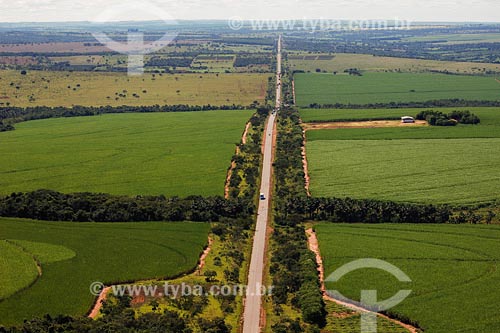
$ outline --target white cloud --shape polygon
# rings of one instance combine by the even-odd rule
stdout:
[[[500,22],[500,2],[496,0],[385,0],[339,0],[335,1],[323,0],[256,0],[252,1],[244,0],[149,0],[152,4],[157,5],[177,19],[226,19],[237,15],[245,19],[260,18],[292,18],[299,19],[304,18],[361,19],[380,18],[391,19],[397,17],[417,21],[491,21]],[[84,21],[93,20],[105,7],[127,3],[127,0],[85,0],[0,0],[0,21],[7,22],[52,21]],[[126,20],[157,19],[142,13],[134,12],[121,15],[118,19]]]

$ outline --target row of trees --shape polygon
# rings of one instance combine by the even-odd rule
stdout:
[[[83,193],[65,194],[49,190],[38,190],[33,192],[23,193],[13,193],[8,196],[0,198],[0,216],[42,220],[88,222],[123,222],[146,221],[193,221],[206,222],[219,221],[224,218],[246,218],[254,213],[253,205],[249,205],[248,201],[239,198],[227,200],[222,197],[211,197],[191,196],[183,199],[177,197],[167,198],[163,196],[138,196],[134,197],[120,196],[115,196],[107,194]]]
[[[234,67],[246,67],[252,65],[269,65],[270,63],[270,58],[268,54],[263,54],[265,55],[238,55],[234,63]]]
[[[146,62],[145,66],[154,67],[190,67],[194,59],[194,57],[162,57],[155,56],[151,58]]]
[[[421,120],[425,120],[432,126],[455,126],[460,123],[461,124],[479,124],[480,122],[479,117],[469,111],[465,111],[455,110],[447,114],[440,111],[432,110],[427,110],[419,112],[416,116],[416,119]]]
[[[14,127],[13,126],[9,124],[4,124],[1,120],[0,122],[0,132],[11,131],[9,130],[14,130]]]
[[[287,201],[280,209],[281,216],[281,220],[290,225],[295,225],[305,220],[326,221],[345,223],[445,223],[449,222],[453,212],[451,208],[445,205],[423,205],[366,199],[336,198],[318,198],[310,197],[302,198],[298,197]]]
[[[433,100],[421,102],[400,102],[380,103],[358,104],[344,104],[340,103],[330,104],[323,104],[313,103],[308,106],[308,108],[317,109],[329,109],[333,108],[340,109],[368,109],[391,108],[417,108],[450,107],[500,107],[500,101],[477,100],[451,99],[441,99],[439,100]]]

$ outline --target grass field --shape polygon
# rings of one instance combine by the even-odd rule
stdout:
[[[36,280],[38,273],[36,262],[30,253],[23,251],[23,249],[5,240],[0,240],[0,253],[2,254],[0,258],[0,300],[5,299],[21,289],[26,287]]]
[[[440,112],[448,113],[454,110],[468,110],[480,117],[481,123],[475,126],[461,125],[454,127],[445,127],[429,126],[425,127],[389,128],[344,129],[308,131],[307,136],[308,141],[327,140],[383,140],[406,139],[442,139],[465,138],[500,138],[500,108],[438,108]],[[399,119],[402,116],[407,115],[414,116],[423,109],[368,109],[354,110],[332,109],[304,109],[300,111],[303,122],[335,122],[349,120]]]
[[[496,156],[500,156],[500,108],[466,108],[481,118],[481,125],[459,125],[455,127],[439,127],[433,126],[400,128],[371,128],[349,129],[313,130],[307,131],[307,155],[311,180],[310,188],[313,196],[346,196],[399,201],[466,204],[492,201],[500,198],[500,194],[496,188],[500,185],[500,178],[496,176],[500,171],[497,166],[500,161]],[[405,115],[416,115],[418,109],[330,110],[318,110],[309,109],[300,111],[304,121],[340,121],[348,119],[370,119],[395,118]],[[443,113],[460,108],[442,108]]]
[[[345,121],[366,120],[389,119],[398,119],[403,115],[414,115],[421,111],[421,109],[300,109],[300,115],[302,120],[307,123],[312,122],[328,122]]]
[[[375,269],[363,269],[352,272],[335,284],[327,284],[328,290],[338,290],[347,297],[359,300],[361,290],[378,290],[378,300],[388,299],[401,289],[412,289],[412,295],[391,311],[414,320],[428,333],[467,332],[500,332],[500,320],[497,314],[500,297],[495,288],[500,282],[500,273],[498,269],[500,238],[500,228],[496,226],[412,225],[341,225],[324,223],[316,226],[325,268],[326,277],[343,265],[357,259],[368,258],[378,258],[389,262],[397,266],[411,278],[412,283],[403,283],[398,281],[388,273]]]
[[[349,68],[357,68],[364,71],[380,72],[389,71],[418,72],[433,71],[448,71],[452,73],[481,73],[487,70],[496,72],[500,72],[500,64],[495,64],[483,63],[443,61],[403,58],[374,56],[365,54],[357,54],[337,53],[332,60],[302,59],[291,58],[290,65],[293,70],[300,70],[314,72],[318,69],[331,73],[335,71],[340,73]]]
[[[311,193],[315,196],[324,196],[366,198],[411,202],[468,204],[494,201],[500,198],[498,190],[500,186],[500,139],[466,139],[444,140],[440,139],[426,140],[359,140],[315,141],[307,143],[307,152],[311,182]]]
[[[295,76],[297,106],[307,106],[313,103],[326,104],[333,104],[337,103],[352,104],[386,103],[391,102],[414,102],[440,99],[459,98],[469,100],[500,100],[500,84],[491,77],[446,75],[442,74],[390,73],[366,73],[362,76],[337,75],[329,74],[310,74],[302,73]]]
[[[230,105],[234,104],[249,105],[255,101],[263,102],[266,94],[268,74],[147,74],[137,77],[129,77],[126,73],[68,72],[28,71],[27,75],[21,75],[19,71],[0,70],[0,102],[12,106],[65,106],[69,107],[74,105],[95,106],[113,106],[130,105],[134,106],[164,104],[213,105]]]
[[[500,33],[486,33],[482,34],[480,33],[478,34],[441,34],[425,36],[410,37],[403,39],[404,41],[417,42],[433,42],[441,44],[458,44],[491,43],[495,43],[500,42]]]
[[[209,225],[202,223],[73,223],[32,221],[0,218],[0,239],[8,239],[26,248],[25,253],[35,257],[41,262],[43,274],[33,286],[0,302],[0,324],[9,325],[21,322],[25,318],[47,314],[60,314],[84,315],[90,308],[94,299],[88,289],[92,282],[114,283],[141,279],[171,277],[194,268],[206,242]],[[22,256],[9,254],[18,251],[18,247],[10,247],[4,255],[6,241],[0,241],[2,252],[0,263],[7,271],[2,270],[0,274],[1,284],[0,294],[4,294],[6,290],[18,290],[24,286],[18,282],[18,277],[33,277],[32,264],[28,266],[28,259]],[[24,278],[25,285],[29,279]]]
[[[402,116],[408,115],[413,116],[425,109],[417,108],[386,109],[380,108],[382,109],[301,109],[300,112],[301,119],[305,122],[325,122],[348,121],[382,119],[398,119]],[[500,108],[490,107],[452,107],[450,108],[427,108],[430,109],[435,109],[444,113],[448,113],[455,110],[470,111],[480,117],[481,121],[481,125],[496,126],[500,126]]]
[[[0,193],[7,194],[16,191],[26,191],[44,188],[68,193],[84,191],[134,195],[143,194],[176,196],[199,195],[223,195],[227,169],[236,144],[240,142],[245,125],[253,111],[211,111],[204,112],[137,114],[112,114],[92,117],[64,118],[24,122],[16,125],[16,131],[0,133],[0,153],[2,160],[0,167]]]

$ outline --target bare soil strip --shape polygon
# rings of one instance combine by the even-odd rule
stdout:
[[[336,122],[314,123],[304,123],[303,127],[305,131],[312,130],[334,129],[351,128],[380,128],[403,127],[415,127],[428,126],[428,123],[425,121],[418,120],[414,123],[403,123],[398,120],[382,120],[380,121],[369,121],[347,122]]]
[[[200,257],[197,272],[198,270],[198,275],[201,275],[201,272],[206,263],[206,259],[208,256],[211,250],[213,242],[213,240],[210,236],[208,239],[208,245]]]
[[[105,287],[101,292],[93,308],[88,317],[94,319],[95,319],[100,312],[100,311],[102,307],[102,303],[106,300],[109,293],[111,289],[111,287]]]
[[[230,183],[230,182],[234,168],[235,170],[236,164],[235,162],[232,162],[230,168],[228,169],[225,186],[225,199],[229,199]]]
[[[304,129],[303,142],[302,153],[302,157],[304,173],[305,183],[305,187],[307,194],[310,198],[311,195],[310,190],[310,176],[308,170],[308,165],[306,148],[307,140],[305,135],[305,131]]]
[[[242,136],[242,144],[246,144],[247,142],[247,137],[249,129],[251,125],[251,124],[249,121],[246,125],[244,132]]]
[[[333,298],[326,293],[326,289],[324,281],[324,268],[322,259],[319,247],[319,243],[317,239],[316,234],[312,228],[306,230],[308,238],[308,244],[311,251],[315,253],[318,266],[318,269],[323,297],[326,301],[330,301],[353,310],[362,313],[373,312],[367,309],[360,306],[356,305]],[[386,319],[406,329],[411,333],[418,333],[422,331],[410,325],[389,317],[383,314],[379,313],[374,313],[380,317]]]

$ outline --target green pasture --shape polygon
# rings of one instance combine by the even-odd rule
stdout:
[[[295,74],[297,106],[307,106],[314,103],[323,104],[361,104],[399,102],[416,102],[433,100],[458,98],[468,100],[500,100],[500,85],[493,77],[479,76],[467,76],[421,73],[381,73],[367,72],[359,76],[308,73]]]
[[[182,196],[195,195],[223,195],[226,175],[235,147],[240,141],[246,123],[253,111],[211,111],[204,112],[137,114],[112,114],[90,117],[64,118],[33,121],[16,124],[16,130],[0,133],[0,155],[2,159],[0,166],[0,192],[5,195],[17,191],[28,191],[40,189],[51,189],[67,193],[76,192],[100,192],[113,194]]]
[[[142,279],[173,277],[194,268],[206,242],[209,225],[204,223],[84,223],[50,222],[0,218],[0,269],[0,295],[8,297],[0,302],[0,325],[11,325],[36,316],[65,314],[72,315],[83,315],[88,312],[94,301],[94,297],[89,290],[91,283],[97,281],[107,284],[131,281]],[[42,274],[35,283],[26,289],[38,275],[34,258],[41,264]]]
[[[406,202],[431,203],[470,204],[490,202],[500,198],[500,138],[491,139],[465,139],[445,140],[441,139],[397,140],[348,140],[310,141],[307,145],[307,154],[311,184],[311,192],[313,196],[368,198]]]
[[[410,277],[411,282],[400,282],[391,274],[375,268],[364,268],[349,273],[336,283],[327,283],[327,290],[336,290],[348,298],[359,301],[361,290],[377,290],[379,301],[390,297],[400,290],[412,290],[410,296],[397,306],[389,310],[393,315],[416,322],[425,332],[434,333],[463,332],[500,332],[500,321],[497,314],[500,297],[496,287],[500,281],[500,273],[498,269],[500,238],[500,230],[499,226],[441,225],[347,225],[322,223],[315,226],[325,267],[325,278],[343,265],[358,259],[372,258],[384,260],[397,267]]]

